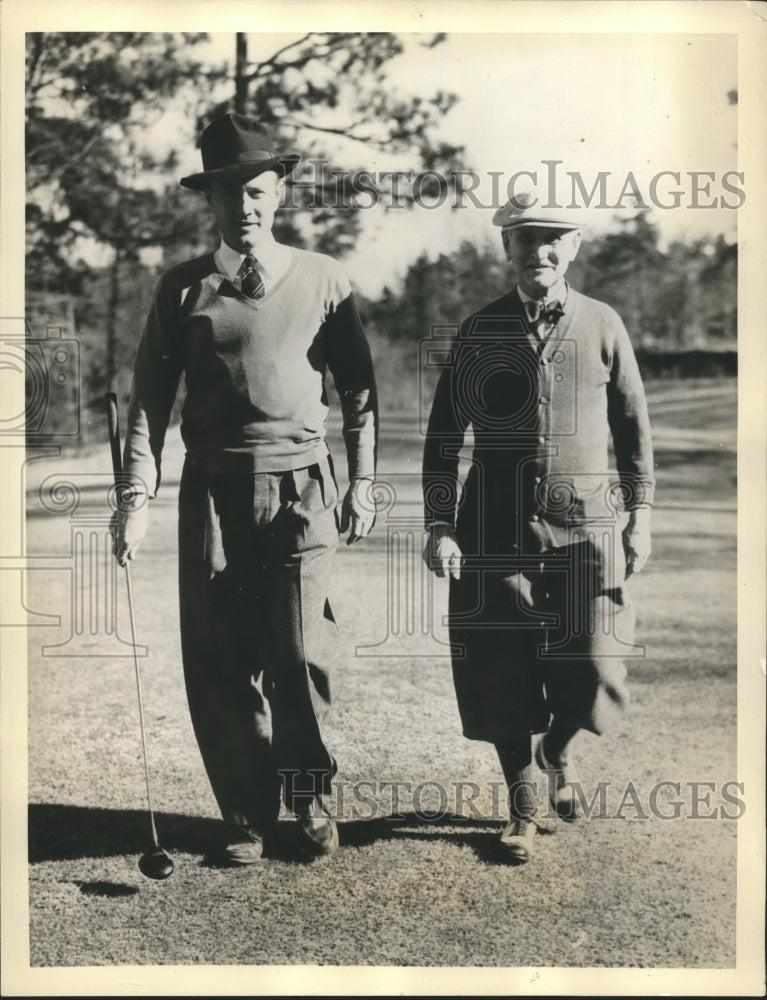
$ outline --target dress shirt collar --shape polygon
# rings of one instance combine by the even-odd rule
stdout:
[[[550,289],[544,300],[535,299],[529,295],[518,285],[516,290],[522,302],[538,302],[545,307],[558,302],[564,307],[566,303],[568,295],[568,284],[564,278]]]
[[[259,252],[253,254],[258,263],[259,271],[266,281],[274,281],[287,269],[291,256],[291,251],[289,247],[278,243],[272,239],[259,248]],[[233,280],[237,276],[246,255],[234,250],[222,240],[214,255],[214,261],[219,272],[225,275],[229,280]]]

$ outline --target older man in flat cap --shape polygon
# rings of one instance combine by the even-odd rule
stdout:
[[[650,552],[650,513],[654,484],[650,426],[640,373],[624,324],[609,306],[576,292],[566,281],[565,272],[579,250],[582,225],[566,211],[540,207],[533,195],[519,195],[494,216],[517,281],[514,288],[464,321],[436,391],[426,439],[423,477],[428,539],[424,557],[439,577],[450,576],[450,622],[454,682],[465,737],[494,743],[509,791],[510,821],[501,832],[501,842],[512,859],[526,862],[532,855],[537,827],[552,825],[536,804],[532,765],[532,735],[543,734],[534,752],[555,811],[565,820],[577,819],[581,810],[572,744],[580,729],[602,734],[628,703],[623,657],[633,646],[634,615],[625,580],[641,569]],[[458,455],[470,426],[475,440],[471,467],[458,500]],[[618,478],[610,475],[608,437],[612,437]]]
[[[271,231],[284,180],[300,157],[275,153],[267,128],[246,116],[230,113],[212,122],[200,136],[203,171],[181,179],[183,186],[204,193],[222,235],[218,249],[173,267],[161,277],[139,346],[135,364],[124,465],[136,492],[134,509],[120,517],[114,546],[119,562],[133,558],[146,531],[146,503],[159,489],[161,452],[181,372],[187,386],[180,431],[187,450],[179,497],[179,560],[183,665],[192,721],[208,775],[227,827],[225,860],[232,865],[254,864],[262,857],[263,841],[278,817],[281,796],[298,817],[303,845],[314,855],[333,853],[339,834],[323,803],[337,765],[320,731],[320,718],[330,699],[328,664],[335,624],[327,597],[331,558],[341,530],[353,543],[370,532],[375,516],[362,497],[374,475],[377,431],[376,388],[369,349],[347,278],[331,257],[277,243]],[[350,484],[338,524],[336,480],[325,439],[328,404],[325,381],[330,371],[340,396]]]

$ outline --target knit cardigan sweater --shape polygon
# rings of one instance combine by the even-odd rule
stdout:
[[[161,278],[142,335],[135,361],[124,466],[131,482],[145,483],[150,497],[159,489],[162,448],[181,373],[185,374],[186,396],[182,411],[181,433],[191,462],[208,472],[267,472],[303,468],[327,455],[325,440],[328,405],[325,378],[329,369],[340,397],[350,477],[374,475],[377,429],[377,397],[370,352],[347,279],[332,257],[294,248],[288,269],[260,300],[249,300],[216,268],[213,253],[171,267]]]
[[[463,324],[438,384],[428,426],[424,458],[423,482],[427,524],[436,521],[455,522],[458,499],[458,463],[467,429],[471,426],[474,438],[472,494],[484,497],[479,506],[506,511],[504,517],[514,524],[518,542],[535,551],[566,543],[577,527],[614,518],[617,510],[652,505],[654,488],[653,458],[649,420],[641,377],[625,326],[612,308],[569,288],[563,315],[548,338],[543,343],[529,327],[522,302],[515,290],[478,311]],[[618,476],[611,483],[608,446],[611,434]]]

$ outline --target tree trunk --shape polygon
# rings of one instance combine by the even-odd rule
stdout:
[[[115,384],[117,373],[117,333],[116,329],[119,294],[119,272],[121,260],[119,251],[116,250],[115,255],[110,271],[110,284],[107,315],[106,346],[106,379],[108,391],[118,391]]]
[[[247,114],[248,81],[246,77],[247,69],[247,38],[245,33],[237,32],[236,38],[235,96],[234,105],[236,113]]]

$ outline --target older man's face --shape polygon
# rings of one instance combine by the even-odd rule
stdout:
[[[512,264],[519,284],[524,292],[534,298],[544,298],[549,290],[563,278],[570,263],[576,257],[580,244],[580,232],[531,226],[523,226],[504,233],[503,239],[508,258]]]
[[[241,253],[255,252],[264,241],[269,238],[280,198],[280,183],[276,171],[266,171],[246,182],[213,181],[207,193],[207,199],[213,211],[224,240],[231,248]]]

